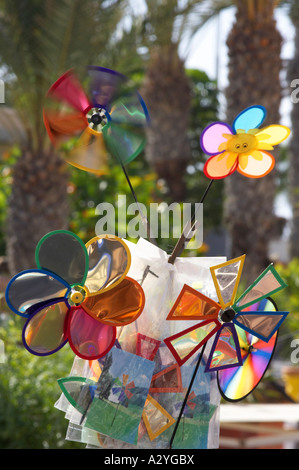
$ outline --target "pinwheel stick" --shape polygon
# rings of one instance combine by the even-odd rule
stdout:
[[[206,342],[202,348],[200,355],[198,359],[191,379],[181,408],[180,411],[178,418],[176,421],[173,433],[170,440],[169,447],[171,450],[173,443],[174,439],[178,429],[178,427],[180,423],[188,398],[191,392],[192,387],[198,371],[204,352],[206,346]]]
[[[150,242],[156,245],[157,245],[156,240],[151,237],[151,232],[149,222],[145,215],[143,213],[137,198],[137,196],[133,187],[131,181],[124,165],[122,163],[121,166],[129,186],[131,192],[137,206],[143,224],[146,228],[147,234],[147,236]]]
[[[177,257],[181,255],[185,247],[193,237],[193,233],[196,228],[197,221],[196,219],[197,209],[192,216],[190,220],[186,225],[175,247],[168,260],[169,264],[174,264]],[[212,185],[215,180],[211,179],[206,189],[199,203],[199,204],[203,203]]]

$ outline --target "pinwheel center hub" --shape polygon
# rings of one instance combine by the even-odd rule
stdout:
[[[258,142],[255,136],[250,134],[242,133],[234,135],[228,142],[227,147],[227,151],[234,153],[247,153],[252,151],[256,149],[257,147]]]
[[[91,128],[96,131],[100,130],[106,125],[108,121],[107,114],[104,108],[94,108],[89,111],[89,112],[87,116],[88,121]]]
[[[84,301],[85,297],[85,290],[83,287],[79,286],[74,286],[69,293],[68,297],[68,301],[70,305],[74,306],[74,305],[78,306],[79,305]]]
[[[231,322],[235,316],[235,312],[231,307],[227,309],[223,311],[222,310],[220,317],[222,322]]]

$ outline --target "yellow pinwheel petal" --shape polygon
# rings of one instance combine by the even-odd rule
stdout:
[[[288,137],[290,133],[290,129],[288,127],[280,125],[270,125],[270,126],[263,128],[256,134],[256,138],[258,139],[259,143],[259,149],[266,149],[261,145],[267,144],[271,145],[275,145],[279,144],[283,141]]]

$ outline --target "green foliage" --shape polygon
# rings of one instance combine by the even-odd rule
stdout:
[[[54,409],[54,405],[62,392],[57,383],[57,379],[68,375],[75,356],[67,345],[59,352],[52,356],[42,358],[30,354],[21,343],[21,331],[24,320],[20,317],[3,314],[0,326],[0,340],[4,342],[6,362],[0,365],[0,394],[1,398],[0,407],[0,449],[34,449],[81,448],[85,446],[64,440],[68,422],[61,411]]]
[[[8,207],[8,203],[11,189],[12,175],[12,169],[15,163],[17,158],[19,157],[20,151],[16,146],[11,151],[3,154],[0,160],[0,256],[5,256],[6,252],[5,226],[6,220],[6,216]]]

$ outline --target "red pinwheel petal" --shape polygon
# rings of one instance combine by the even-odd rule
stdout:
[[[67,336],[71,347],[77,356],[87,360],[99,359],[101,357],[107,354],[114,344],[116,337],[116,328],[110,325],[104,324],[96,320],[89,315],[80,307],[72,307],[67,322]]]
[[[73,108],[76,109],[84,114],[91,108],[91,104],[88,99],[84,91],[76,77],[72,71],[68,71],[59,78],[51,87],[48,92],[47,96],[58,100],[67,104]]]

